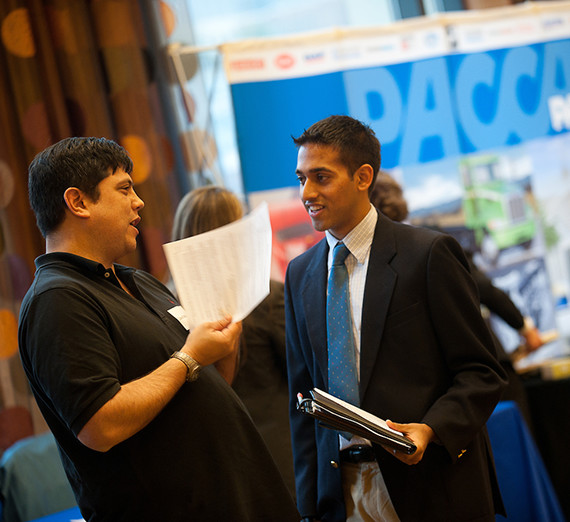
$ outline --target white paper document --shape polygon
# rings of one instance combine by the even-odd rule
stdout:
[[[271,259],[271,228],[267,204],[263,203],[240,220],[202,234],[163,245],[170,272],[186,317],[181,321],[190,329],[203,322],[221,319],[227,314],[231,315],[234,321],[242,320],[269,294]]]

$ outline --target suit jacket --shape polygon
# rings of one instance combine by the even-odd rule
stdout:
[[[380,213],[371,249],[363,305],[361,335],[360,399],[362,408],[380,417],[404,423],[412,422],[427,423],[435,432],[440,442],[429,445],[421,462],[413,467],[403,464],[379,446],[375,446],[375,453],[396,511],[402,521],[434,520],[494,520],[494,512],[504,512],[485,424],[506,385],[504,372],[499,364],[489,331],[481,316],[477,291],[461,247],[453,238],[433,231],[392,222]],[[296,409],[296,396],[300,391],[305,397],[314,386],[328,391],[326,322],[327,242],[323,240],[311,249],[295,259],[289,265],[285,282],[287,352],[290,395],[290,411],[298,505],[302,516],[316,516],[325,522],[346,520],[342,490],[337,432],[322,427]]]

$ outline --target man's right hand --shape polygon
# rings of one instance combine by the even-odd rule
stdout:
[[[193,358],[202,366],[206,366],[214,363],[238,350],[239,343],[237,342],[242,330],[241,322],[236,323],[232,323],[230,315],[218,321],[203,323],[197,326],[190,332],[184,345],[181,350]]]

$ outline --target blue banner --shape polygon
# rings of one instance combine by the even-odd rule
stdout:
[[[570,128],[570,39],[472,53],[457,53],[411,62],[347,70],[312,76],[252,82],[236,83],[231,86],[245,189],[246,193],[295,186],[296,151],[291,139],[317,120],[332,114],[349,114],[369,124],[375,131],[382,145],[382,167],[387,169],[428,162],[504,146],[516,145],[529,140],[568,132]]]

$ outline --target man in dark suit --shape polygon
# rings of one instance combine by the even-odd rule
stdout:
[[[368,194],[380,167],[380,145],[372,130],[348,116],[331,116],[309,127],[295,142],[298,148],[297,174],[301,196],[315,229],[326,232],[326,238],[290,263],[286,278],[286,324],[288,368],[291,403],[290,411],[298,506],[305,520],[339,521],[344,520],[429,521],[494,520],[494,513],[504,513],[485,425],[506,384],[488,329],[481,317],[477,291],[460,245],[448,235],[393,222],[372,208]],[[345,262],[348,271],[351,315],[360,408],[389,420],[387,424],[413,440],[418,450],[412,455],[395,452],[356,437],[348,438],[324,427],[296,409],[296,393],[306,396],[314,386],[329,392],[329,351],[327,335],[327,274],[331,267],[333,248],[341,239],[350,252]]]

